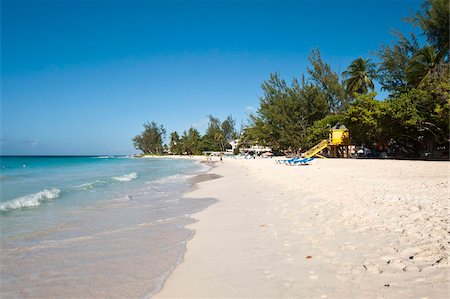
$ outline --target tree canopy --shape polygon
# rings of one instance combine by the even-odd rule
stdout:
[[[144,124],[144,131],[138,135],[133,138],[133,143],[135,148],[141,151],[145,154],[156,154],[158,155],[163,153],[163,141],[165,137],[166,131],[162,125],[158,126],[156,122],[148,122]]]
[[[209,120],[208,127],[205,134],[203,138],[205,145],[209,150],[219,151],[223,152],[230,147],[230,143],[232,140],[237,138],[236,123],[230,114],[222,123],[219,118],[210,115],[208,116]]]

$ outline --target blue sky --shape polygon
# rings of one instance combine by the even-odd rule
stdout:
[[[372,53],[395,38],[389,33],[396,29],[408,34],[414,28],[401,20],[420,8],[421,2],[412,0],[272,1],[247,0],[175,1],[95,1],[79,0],[61,1],[1,0],[1,153],[24,155],[62,154],[128,154],[138,152],[132,148],[131,138],[142,131],[142,123],[153,120],[164,125],[169,133],[174,130],[181,131],[192,126],[203,132],[207,124],[206,116],[210,114],[223,118],[232,113],[238,123],[246,122],[248,113],[258,107],[261,83],[273,72],[278,72],[288,81],[306,72],[308,54],[312,48],[320,48],[324,58],[338,72],[344,71],[351,61],[360,56],[376,59]]]

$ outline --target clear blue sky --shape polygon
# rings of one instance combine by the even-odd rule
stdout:
[[[319,47],[325,59],[336,71],[343,72],[352,60],[360,56],[375,58],[372,52],[395,39],[390,33],[394,28],[406,33],[414,28],[401,20],[419,9],[421,2],[412,0],[272,1],[227,1],[223,0],[199,1],[87,1],[82,0],[62,1],[25,1],[1,0],[1,146],[2,154],[128,154],[138,152],[132,148],[131,138],[142,131],[142,123],[153,120],[164,125],[169,133],[174,130],[181,131],[193,126],[203,132],[207,123],[206,116],[211,114],[222,118],[231,113],[239,122],[246,122],[248,112],[258,107],[258,97],[261,93],[260,84],[273,72],[279,72],[287,81],[306,72],[308,54],[312,48]]]

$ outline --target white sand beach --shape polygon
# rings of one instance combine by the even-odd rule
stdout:
[[[396,298],[448,298],[449,292],[449,188],[448,177],[450,164],[446,162],[338,159],[316,159],[311,165],[294,167],[278,165],[271,159],[242,160],[226,159],[210,171],[223,177],[199,183],[198,188],[185,196],[197,198],[214,197],[220,202],[193,216],[200,221],[190,226],[197,233],[188,243],[184,260],[172,273],[156,298]]]

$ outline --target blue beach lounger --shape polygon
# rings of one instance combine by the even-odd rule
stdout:
[[[308,165],[315,159],[313,158],[304,158],[302,159],[297,159],[297,161],[295,161],[291,164],[289,164],[295,166],[304,165]]]
[[[293,157],[295,158],[280,160],[276,160],[276,163],[279,164],[288,164],[292,162],[293,162],[299,158]]]

